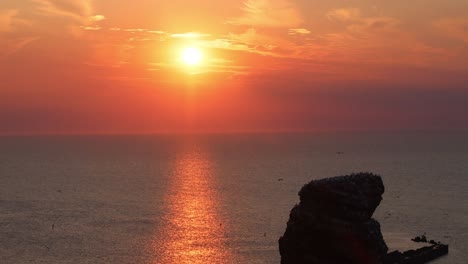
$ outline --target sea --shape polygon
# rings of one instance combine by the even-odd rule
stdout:
[[[298,190],[311,180],[360,172],[372,172],[382,176],[386,189],[381,203],[374,216],[380,223],[386,241],[391,250],[415,247],[409,239],[424,234],[429,238],[449,244],[449,255],[432,263],[437,264],[468,264],[468,132],[344,132],[340,133],[191,134],[50,136],[0,136],[0,263],[158,263],[165,264],[246,263],[280,263],[278,240],[285,230],[290,210],[299,201]]]

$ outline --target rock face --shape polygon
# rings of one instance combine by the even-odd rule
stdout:
[[[397,251],[387,254],[388,248],[382,236],[379,223],[371,217],[381,201],[384,187],[381,177],[370,173],[359,173],[350,175],[312,181],[304,186],[299,192],[300,203],[292,209],[285,233],[279,240],[279,246],[281,257],[281,264],[422,264],[448,253],[448,246],[431,241],[431,245],[417,250],[410,250],[402,253]],[[426,237],[420,238],[421,242],[427,241]]]
[[[299,193],[300,203],[292,209],[285,234],[280,238],[279,243],[282,264],[374,264],[383,263],[388,250],[381,233],[379,222],[371,218],[375,210],[381,202],[384,191],[384,186],[380,177],[370,173],[361,173],[350,175],[313,181],[303,187]]]

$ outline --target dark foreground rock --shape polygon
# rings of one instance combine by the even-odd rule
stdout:
[[[285,233],[280,239],[279,244],[282,264],[411,264],[425,263],[448,252],[448,246],[436,244],[416,250],[404,252],[393,252],[388,255],[388,248],[382,236],[379,223],[371,217],[381,201],[384,187],[381,177],[370,173],[360,173],[347,176],[343,176],[313,181],[303,187],[299,193],[300,203],[292,209]]]
[[[410,250],[403,252],[396,251],[389,253],[384,262],[386,264],[423,264],[448,254],[448,246],[438,243],[415,250]]]

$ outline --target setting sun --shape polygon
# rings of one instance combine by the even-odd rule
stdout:
[[[201,63],[203,56],[203,55],[200,49],[195,47],[188,47],[182,50],[181,58],[184,64],[192,66],[193,65],[198,65]]]

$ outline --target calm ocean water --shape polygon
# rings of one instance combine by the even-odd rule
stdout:
[[[290,209],[298,200],[297,193],[302,185],[313,179],[364,171],[371,171],[382,175],[386,188],[384,199],[375,215],[380,222],[389,245],[393,248],[406,247],[409,238],[425,233],[430,238],[450,244],[450,255],[433,263],[439,264],[466,263],[468,242],[468,133],[389,133],[383,134],[349,133],[344,134],[306,134],[138,136],[0,137],[0,263],[7,263],[230,263],[279,263],[278,239],[285,229]]]

